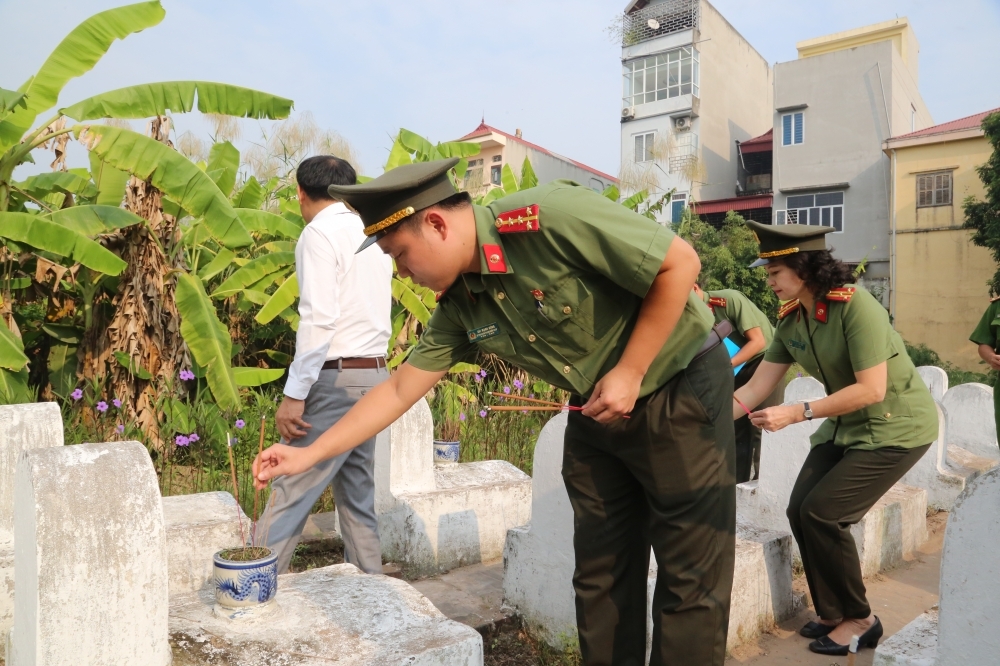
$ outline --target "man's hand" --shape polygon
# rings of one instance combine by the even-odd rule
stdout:
[[[750,413],[749,417],[752,424],[757,427],[770,432],[778,431],[789,425],[804,421],[804,407],[801,403],[793,405],[782,405],[768,408]]]
[[[1000,370],[1000,354],[992,353],[989,357],[985,359],[987,363],[992,369],[996,370]]]
[[[600,423],[607,424],[619,419],[631,412],[638,397],[643,375],[632,369],[618,364],[595,384],[591,397],[583,407],[581,413],[594,419]]]
[[[290,442],[296,438],[306,435],[311,425],[305,422],[301,418],[304,412],[304,401],[285,396],[282,401],[276,413],[275,418],[279,432],[286,442]]]
[[[294,447],[283,444],[275,444],[258,454],[252,465],[255,489],[261,490],[266,487],[268,482],[278,476],[299,474],[311,468],[316,462],[311,447]]]

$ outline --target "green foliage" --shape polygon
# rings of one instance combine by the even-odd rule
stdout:
[[[240,403],[239,393],[230,363],[232,355],[232,343],[228,328],[222,324],[200,280],[189,274],[177,273],[176,304],[181,317],[181,333],[198,365],[205,369],[208,384],[217,403],[222,409],[236,409]]]
[[[126,263],[99,244],[80,233],[40,216],[17,212],[0,212],[0,238],[14,241],[41,250],[69,258],[91,269],[111,275],[118,275],[125,269]]]
[[[915,366],[935,366],[943,369],[948,374],[949,386],[974,382],[986,384],[992,386],[996,386],[998,375],[996,371],[988,369],[988,373],[980,373],[963,370],[944,360],[934,351],[925,344],[912,345],[904,341],[906,351]]]
[[[993,152],[985,163],[977,168],[977,172],[985,187],[985,198],[981,201],[969,195],[964,201],[963,207],[966,218],[964,226],[974,230],[972,241],[975,245],[989,249],[998,265],[997,270],[988,282],[991,294],[1000,294],[1000,111],[985,117],[982,123],[985,136],[993,147]]]

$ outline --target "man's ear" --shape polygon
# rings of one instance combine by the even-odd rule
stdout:
[[[300,203],[304,200],[308,198],[308,197],[300,185],[296,184],[297,194],[297,199]]]
[[[438,210],[433,209],[425,213],[424,218],[422,222],[425,232],[431,232],[442,241],[447,239],[449,232],[449,227],[447,222]]]

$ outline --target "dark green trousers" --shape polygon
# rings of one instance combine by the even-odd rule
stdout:
[[[761,430],[751,424],[748,416],[744,416],[735,421],[736,482],[740,483],[759,478],[760,466]],[[736,375],[734,381],[734,389],[737,390],[748,383],[763,360],[763,353],[761,355],[746,362]],[[755,408],[758,410],[781,404],[786,383],[782,380],[765,400]]]
[[[860,521],[871,508],[920,458],[928,449],[930,445],[909,449],[890,447],[873,450],[856,450],[827,442],[811,449],[793,487],[787,512],[793,534],[799,548],[812,600],[819,617],[829,620],[866,618],[872,613],[866,596],[856,544],[850,532],[850,527]]]
[[[651,546],[659,568],[652,603],[653,631],[651,665],[720,666],[724,665],[735,548],[735,461],[732,409],[733,374],[724,345],[718,346],[690,365],[661,388],[637,402],[630,419],[607,426],[571,411],[565,437],[563,475],[574,512],[574,544],[576,564],[573,578],[581,653],[586,666],[642,666],[645,662],[648,569]],[[573,404],[580,405],[583,399],[574,396]]]

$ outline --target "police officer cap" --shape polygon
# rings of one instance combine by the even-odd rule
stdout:
[[[328,192],[331,197],[345,202],[357,211],[363,222],[366,239],[356,252],[360,252],[385,235],[390,227],[421,209],[431,206],[455,194],[456,190],[448,176],[448,172],[460,161],[456,158],[399,166],[366,183],[354,185],[329,185]]]
[[[836,230],[832,227],[796,224],[767,225],[752,221],[747,221],[759,243],[759,259],[752,263],[750,268],[767,265],[771,259],[800,252],[823,250],[827,249],[825,235]]]

